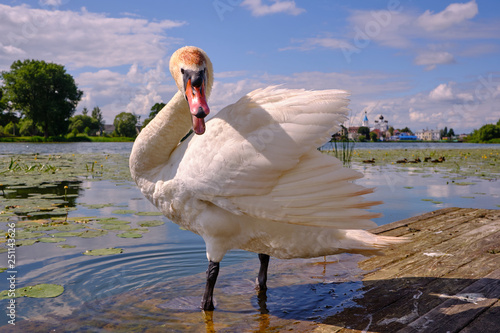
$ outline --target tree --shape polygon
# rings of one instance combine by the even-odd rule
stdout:
[[[68,131],[73,133],[76,128],[77,133],[84,133],[86,128],[89,128],[88,133],[92,134],[91,135],[96,133],[99,129],[98,121],[94,118],[86,115],[78,115],[71,117],[69,120],[70,124],[68,130]]]
[[[11,122],[14,123],[18,123],[19,121],[19,117],[10,109],[6,100],[5,95],[2,88],[0,86],[0,126],[5,126]]]
[[[85,116],[89,115],[88,114],[88,110],[85,106],[82,110],[82,114]]]
[[[441,130],[440,129],[440,134],[441,138],[446,137],[448,137],[448,130],[446,126],[445,127],[445,128]]]
[[[92,118],[96,119],[98,124],[98,130],[102,132],[102,131],[104,128],[104,122],[102,112],[98,106],[95,106],[92,111]]]
[[[408,134],[413,135],[413,132],[407,127],[404,128],[399,131],[403,133],[410,133]]]
[[[4,132],[3,130],[4,135],[11,136],[16,136],[18,133],[18,127],[15,123],[11,122],[4,127]]]
[[[365,138],[369,138],[370,129],[367,127],[362,126],[358,128],[358,132],[359,134],[364,136]]]
[[[122,112],[115,117],[113,124],[115,128],[115,131],[118,136],[135,137],[137,133],[136,127],[137,123],[137,118],[133,113]]]
[[[371,132],[369,133],[371,141],[376,142],[378,140],[378,136],[377,133],[373,132]]]
[[[31,119],[25,118],[19,122],[19,134],[22,136],[30,136],[41,135],[42,133],[42,129],[36,126],[35,125]]]
[[[500,128],[497,126],[493,124],[487,124],[483,126],[478,130],[475,130],[473,134],[474,139],[479,140],[477,141],[483,142],[491,140],[491,139],[500,138]]]
[[[82,96],[83,92],[78,89],[72,76],[66,73],[64,66],[37,60],[25,60],[22,62],[19,60],[12,64],[9,71],[5,71],[1,73],[4,83],[5,99],[12,104],[13,109],[20,111],[25,116],[33,121],[35,125],[40,125],[43,129],[46,138],[50,135],[58,135],[65,134],[68,128],[69,120]]]
[[[391,136],[395,135],[394,134],[394,130],[395,130],[393,126],[390,126],[388,130]]]
[[[450,138],[455,136],[455,134],[453,128],[451,128],[448,130],[447,137],[451,137]]]
[[[142,128],[144,128],[163,108],[166,104],[164,103],[157,103],[151,107],[151,111],[147,119],[144,120]]]

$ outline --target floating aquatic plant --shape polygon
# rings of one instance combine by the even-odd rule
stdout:
[[[115,254],[119,254],[123,252],[123,249],[121,248],[104,248],[102,249],[88,250],[83,253],[85,255],[98,256],[111,255]]]
[[[140,226],[143,227],[154,227],[159,226],[165,224],[165,223],[166,222],[157,220],[153,220],[151,221],[144,221],[139,223]]]
[[[121,209],[119,210],[115,210],[111,212],[114,214],[122,215],[129,214],[133,214],[137,212],[135,210],[131,210]]]
[[[5,290],[0,293],[0,300],[4,299],[8,299],[21,297],[42,298],[52,298],[56,297],[60,295],[64,292],[64,287],[60,285],[54,284],[39,284],[32,286],[28,286],[15,289],[14,294],[9,290]]]

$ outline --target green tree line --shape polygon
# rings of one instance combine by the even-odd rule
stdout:
[[[83,91],[79,90],[72,76],[66,72],[64,66],[39,60],[19,60],[12,63],[9,71],[4,71],[0,73],[3,84],[0,88],[0,136],[43,136],[46,140],[50,137],[65,137],[70,139],[82,134],[88,136],[103,135],[105,126],[102,111],[98,106],[94,107],[89,116],[89,110],[85,107],[80,115],[74,115],[76,108],[82,97]],[[133,113],[122,112],[115,117],[113,124],[115,129],[111,136],[136,137],[138,118]],[[152,109],[152,114],[156,114],[160,110],[155,111],[156,104]]]
[[[496,124],[487,124],[478,129],[476,129],[468,136],[467,141],[470,142],[479,142],[500,143],[500,118]]]

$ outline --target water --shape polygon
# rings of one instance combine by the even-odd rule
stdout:
[[[0,142],[0,155],[19,154],[63,154],[67,153],[82,154],[104,153],[113,154],[130,154],[134,142],[105,142],[99,143],[85,142],[63,143],[8,143]]]
[[[150,232],[137,239],[118,238],[115,231],[101,237],[88,239],[69,237],[65,243],[76,248],[61,249],[55,244],[40,243],[16,248],[19,287],[47,282],[65,286],[65,293],[54,299],[17,299],[18,323],[29,318],[38,327],[82,330],[87,327],[97,331],[116,322],[125,325],[128,320],[145,327],[162,327],[173,331],[209,329],[216,329],[224,322],[230,330],[265,330],[276,325],[299,331],[309,331],[309,324],[356,304],[356,300],[362,298],[361,284],[356,263],[359,258],[350,256],[329,257],[323,265],[311,265],[311,261],[286,261],[272,260],[269,281],[270,289],[265,300],[255,295],[253,284],[258,266],[255,254],[242,251],[231,251],[224,259],[221,266],[221,275],[216,288],[219,305],[213,319],[203,317],[198,308],[204,284],[204,273],[206,269],[205,244],[199,236],[183,230],[161,216],[149,217],[130,214],[118,215],[112,212],[120,207],[143,212],[156,212],[131,181],[92,181],[83,179],[78,184],[71,184],[77,197],[68,204],[77,208],[69,216],[115,216],[131,222],[133,228],[143,221],[162,219],[166,224],[150,228]],[[403,169],[395,165],[369,165],[356,163],[352,166],[366,175],[357,182],[377,190],[366,197],[370,200],[384,200],[383,204],[372,209],[385,215],[375,220],[380,225],[446,207],[498,208],[500,204],[500,188],[496,178],[469,177],[467,186],[454,185],[450,172],[423,171],[410,166]],[[90,154],[115,153],[128,156],[133,143],[74,143],[52,144],[0,143],[0,155],[13,154],[47,154],[70,153]],[[477,149],[476,145],[463,144],[375,143],[356,143],[356,149],[420,148]],[[94,257],[82,255],[85,250],[117,246],[125,250],[121,255]],[[0,290],[8,289],[5,273],[0,273]],[[94,209],[85,205],[108,203],[113,206]],[[479,145],[480,148],[500,149],[500,145]],[[0,267],[5,267],[6,255],[0,254]],[[7,319],[0,310],[0,324],[6,325]],[[25,331],[30,331],[30,323],[24,321]],[[5,300],[0,302],[2,309],[7,304]]]
[[[420,141],[416,142],[354,142],[354,149],[358,150],[375,149],[481,149],[483,148],[500,149],[500,144],[489,144],[467,143],[439,142],[431,142]],[[330,150],[334,147],[333,143],[328,142],[320,148],[323,150]]]

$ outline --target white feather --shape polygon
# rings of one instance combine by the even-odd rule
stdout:
[[[202,135],[194,135],[177,145],[179,138],[169,139],[168,132],[181,131],[172,126],[173,113],[182,112],[182,94],[177,94],[171,102],[137,138],[131,158],[131,171],[143,192],[171,220],[202,236],[206,242],[208,259],[219,262],[228,250],[238,248],[282,258],[311,257],[346,252],[369,253],[402,240],[391,237],[380,237],[359,229],[375,226],[370,219],[378,215],[364,210],[377,203],[364,201],[362,195],[372,191],[351,182],[363,176],[358,172],[342,167],[342,163],[333,157],[322,154],[315,149],[339,130],[347,115],[348,93],[340,90],[308,91],[271,87],[254,91],[222,110],[206,124],[206,132]],[[188,126],[184,119],[179,117],[178,126]],[[162,145],[155,142],[160,136]],[[156,144],[162,150],[154,149]]]

